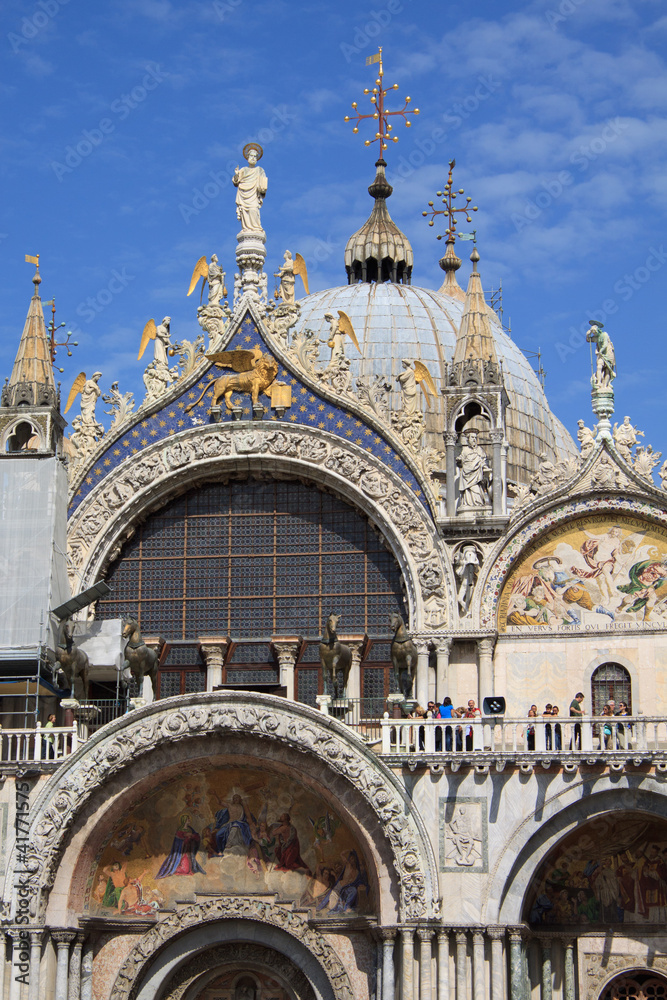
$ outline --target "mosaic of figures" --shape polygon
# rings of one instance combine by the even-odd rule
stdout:
[[[577,828],[551,851],[536,873],[527,896],[526,915],[531,924],[555,924],[664,923],[667,918],[667,822],[632,813],[620,813],[599,818]]]
[[[636,518],[592,516],[571,521],[555,529],[524,552],[508,578],[500,598],[498,628],[503,631],[511,627],[523,628],[539,626],[558,629],[568,625],[600,626],[612,622],[640,622],[664,620],[667,616],[667,529]]]
[[[176,900],[192,898],[194,892],[248,893],[274,892],[314,911],[320,917],[373,912],[372,892],[362,851],[335,811],[314,793],[286,777],[273,775],[265,770],[238,767],[210,770],[186,777],[180,776],[160,786],[118,823],[97,858],[89,877],[86,906],[91,912],[112,917],[146,917],[173,906]]]

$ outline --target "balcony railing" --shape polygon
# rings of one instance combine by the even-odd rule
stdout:
[[[61,760],[75,752],[80,743],[77,724],[67,727],[55,727],[43,728],[39,722],[35,729],[0,729],[0,763],[13,763],[28,766],[32,763],[41,763]]]
[[[542,719],[510,719],[495,716],[473,719],[394,719],[386,717],[381,722],[383,756],[440,755],[454,759],[484,752],[505,757],[556,758],[573,753],[578,755],[625,754],[629,757],[663,752],[667,755],[667,718],[648,716],[603,717],[586,717],[576,720],[565,717],[557,721]]]

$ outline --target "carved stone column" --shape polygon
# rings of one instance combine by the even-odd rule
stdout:
[[[437,932],[437,1000],[449,1000],[450,995],[449,976],[449,961],[450,957],[449,938],[449,930],[441,928]]]
[[[456,1000],[467,1000],[467,976],[466,972],[467,960],[467,933],[464,931],[456,931]]]
[[[57,959],[55,993],[55,1000],[68,1000],[68,979],[69,957],[69,946],[76,936],[75,932],[65,931],[52,931],[52,936],[57,948]]]
[[[9,965],[9,1000],[19,1000],[22,990],[22,985],[17,976],[24,976],[30,973],[30,949],[28,932],[17,929],[13,929],[8,933],[11,944],[11,959]]]
[[[281,686],[286,688],[286,696],[288,700],[295,701],[295,670],[296,658],[299,651],[299,643],[295,640],[274,640],[272,644],[277,654],[279,665],[279,678]]]
[[[420,979],[419,1000],[432,1000],[432,949],[431,945],[433,933],[430,928],[420,928],[417,932],[420,942],[419,962],[420,964]]]
[[[401,1000],[414,1000],[414,930],[412,927],[402,928],[402,989]]]
[[[5,973],[7,963],[6,959],[7,951],[7,937],[4,930],[0,930],[0,997],[4,997]]]
[[[503,451],[504,430],[500,429],[498,430],[492,430],[490,434],[493,449],[492,462],[493,481],[492,482],[492,505],[493,515],[499,517],[505,514],[505,475]]]
[[[352,656],[351,664],[346,693],[350,699],[361,699],[361,672],[360,668],[361,660],[361,655],[365,641],[363,640],[345,640],[349,646]]]
[[[526,987],[524,971],[522,939],[523,941],[523,936],[521,930],[516,928],[510,928],[509,936],[510,942],[510,997],[514,1000],[526,1000]]]
[[[551,949],[551,937],[544,936],[539,938],[541,947],[541,1000],[552,1000],[552,972]]]
[[[483,699],[494,694],[494,681],[493,658],[495,643],[495,638],[482,638],[477,640],[478,652],[478,680],[479,684],[478,703],[481,710]]]
[[[81,1000],[93,1000],[92,985],[93,964],[94,950],[92,938],[90,936],[85,944],[82,957],[81,972]]]
[[[68,1000],[80,1000],[81,994],[81,975],[82,953],[84,939],[82,935],[77,935],[70,957],[69,970],[69,979]]]
[[[222,674],[227,642],[226,638],[216,637],[203,637],[199,638],[201,653],[205,661],[207,670],[206,689],[209,692],[222,684]]]
[[[437,641],[436,650],[436,702],[441,703],[444,697],[448,695],[451,697],[449,674],[449,659],[452,646],[452,639],[443,639]]]
[[[474,1000],[485,1000],[486,996],[485,983],[485,938],[483,932],[476,930],[473,934],[473,994]]]
[[[456,476],[455,449],[457,438],[456,432],[445,432],[443,436],[444,437],[446,456],[446,511],[447,517],[454,518],[456,513],[456,495],[455,480]]]
[[[415,644],[418,654],[418,659],[416,671],[415,698],[422,707],[426,708],[428,703],[429,673],[429,646],[428,642],[421,640],[416,640]]]
[[[394,957],[394,945],[396,934],[395,928],[384,928],[381,930],[382,942],[382,1000],[395,1000],[395,980]]]
[[[503,943],[505,935],[505,928],[496,926],[487,928],[487,932],[491,940],[491,987],[490,994],[491,1000],[503,1000],[504,996],[504,978]]]
[[[575,1000],[575,981],[574,958],[574,940],[567,938],[563,939],[564,957],[564,993],[563,991],[564,1000]]]
[[[40,970],[41,952],[42,930],[30,932],[30,972],[28,1000],[40,1000]]]

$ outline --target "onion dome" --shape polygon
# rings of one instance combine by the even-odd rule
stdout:
[[[2,406],[26,405],[31,406],[54,406],[57,402],[57,392],[54,380],[49,341],[39,291],[41,280],[38,264],[33,280],[35,287],[11,375],[2,392]]]
[[[367,222],[348,240],[345,250],[345,266],[349,284],[390,282],[396,284],[410,284],[413,264],[413,251],[409,241],[392,220],[387,209],[386,200],[394,190],[385,177],[386,161],[381,157],[376,163],[376,178],[367,190],[376,201]]]

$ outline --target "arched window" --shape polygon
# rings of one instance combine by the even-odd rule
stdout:
[[[602,715],[603,707],[609,700],[613,700],[618,708],[619,703],[623,702],[627,705],[629,714],[632,714],[631,689],[631,680],[628,671],[618,663],[612,662],[607,662],[600,665],[594,672],[591,679],[592,713],[597,716]]]
[[[628,975],[624,975],[614,980],[601,994],[600,1000],[667,1000],[667,981],[662,977],[656,976],[654,972],[636,972]]]

